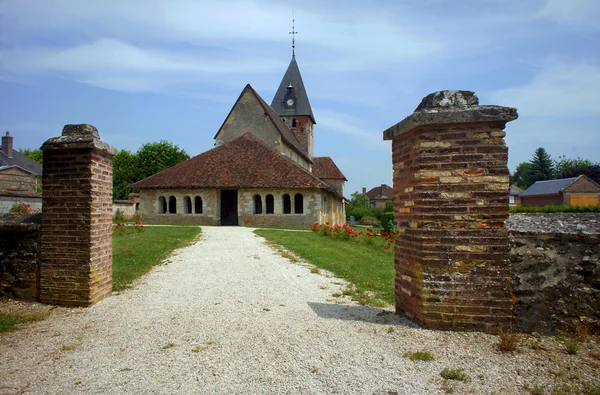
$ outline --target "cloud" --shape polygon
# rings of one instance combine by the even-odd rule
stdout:
[[[344,113],[327,110],[320,110],[318,114],[318,122],[319,130],[331,131],[338,134],[351,138],[346,140],[363,149],[368,149],[389,152],[390,148],[389,144],[382,139],[382,131],[374,130],[371,126],[367,126],[365,121],[357,117]]]
[[[491,94],[492,103],[518,108],[520,115],[535,116],[559,116],[563,117],[594,116],[600,115],[600,108],[598,104],[598,88],[600,84],[600,67],[587,63],[568,64],[552,63],[547,62],[529,82],[521,86],[498,90]]]
[[[600,12],[600,3],[596,0],[546,0],[543,7],[537,16],[541,18],[549,19],[564,25],[569,25],[579,27],[584,27],[591,28],[595,30],[599,30],[598,19]]]

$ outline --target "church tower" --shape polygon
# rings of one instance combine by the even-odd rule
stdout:
[[[293,39],[292,44],[293,52],[291,61],[272,101],[271,106],[275,111],[293,131],[311,159],[314,157],[314,147],[313,128],[316,123],[312,111],[310,104],[295,57],[295,42]],[[291,34],[296,34],[293,28]]]

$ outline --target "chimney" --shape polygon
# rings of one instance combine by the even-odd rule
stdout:
[[[365,195],[366,193],[366,189],[364,186],[362,189],[362,194]]]
[[[5,154],[7,157],[12,158],[13,156],[13,137],[9,135],[11,134],[7,131],[5,136],[2,136],[2,150]]]

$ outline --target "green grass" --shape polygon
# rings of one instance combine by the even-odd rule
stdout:
[[[5,332],[13,330],[18,329],[19,324],[37,321],[43,320],[48,314],[48,311],[40,311],[42,312],[24,313],[0,313],[0,332]]]
[[[202,229],[195,227],[145,227],[142,232],[135,232],[113,237],[113,291],[122,291],[130,285],[132,281],[149,271],[151,267],[160,263],[174,250],[190,244],[196,239]]]
[[[351,294],[359,303],[374,306],[381,306],[394,303],[394,278],[393,253],[384,251],[375,247],[327,237],[316,233],[291,232],[257,229],[255,233],[285,248],[321,269],[327,270],[339,277],[347,280],[354,284]]]
[[[414,352],[407,352],[403,354],[403,357],[406,358],[410,359],[412,361],[430,361],[435,359],[435,357],[431,352],[427,351],[418,351]]]
[[[454,380],[466,382],[471,382],[471,378],[465,373],[464,374],[464,369],[460,368],[451,369],[449,368],[444,368],[440,373],[441,376],[445,379],[450,380]]]

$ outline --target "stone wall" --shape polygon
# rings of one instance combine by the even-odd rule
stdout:
[[[220,220],[220,209],[218,203],[219,189],[145,189],[140,192],[140,217],[143,222],[170,223],[191,223],[201,225],[218,225]],[[201,197],[203,206],[201,214],[196,214],[194,206],[192,208],[192,213],[185,213],[184,206],[184,197],[190,197],[193,205],[197,196]],[[168,201],[171,196],[175,197],[177,203],[176,208],[177,214],[166,213],[162,213],[159,203],[162,196]]]
[[[41,214],[29,216],[8,214],[9,215],[0,215],[0,297],[7,297],[30,301],[38,301],[39,291],[39,259],[41,228]]]
[[[558,214],[512,214],[507,224],[511,231],[511,266],[515,299],[514,318],[514,330],[550,334],[559,331],[572,331],[582,324],[592,324],[600,331],[600,214],[592,213],[571,214],[562,213]]]

